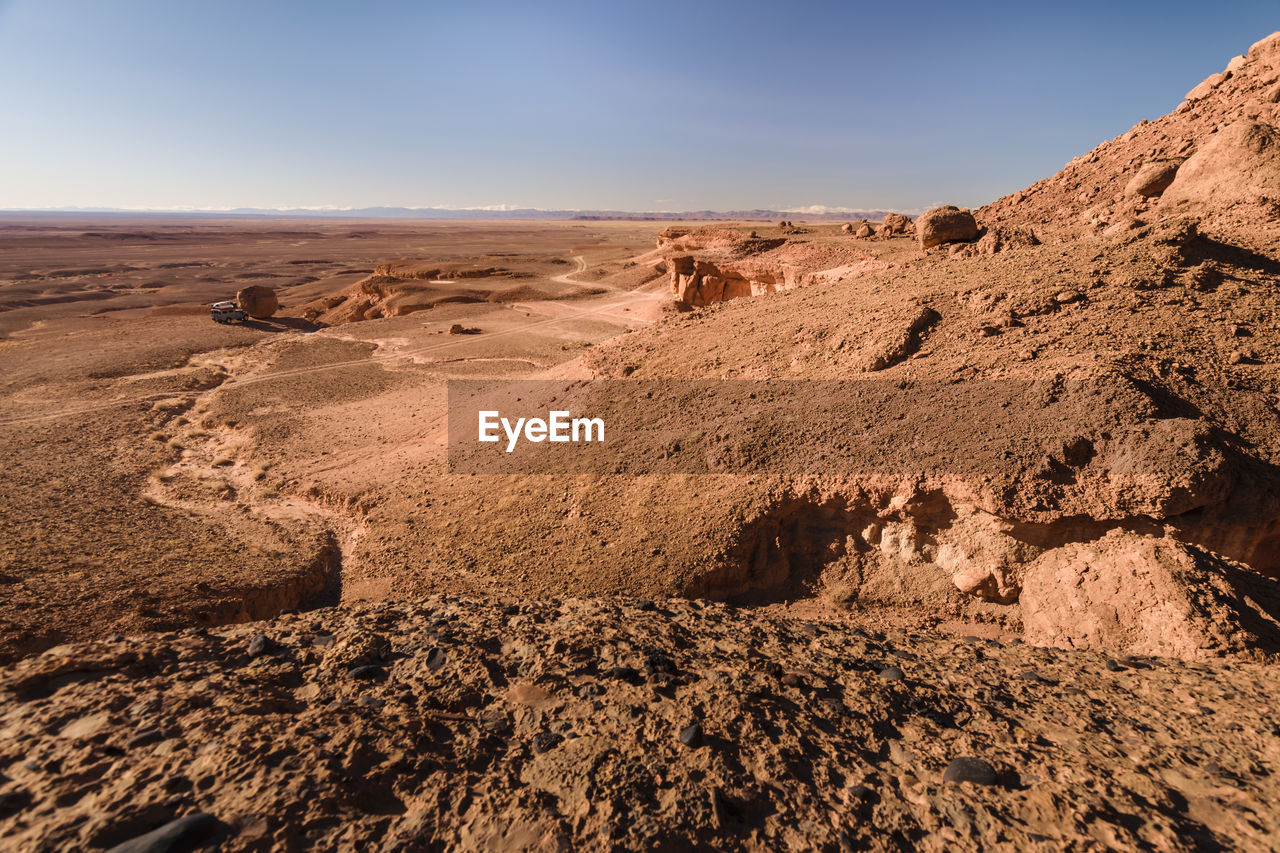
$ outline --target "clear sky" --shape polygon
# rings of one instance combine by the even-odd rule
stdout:
[[[1225,2],[877,2],[602,0],[591,2],[398,2],[394,0],[0,0],[0,208],[99,206],[135,208],[361,206],[600,208],[639,210],[832,207],[918,209],[938,203],[977,205],[1031,183],[1103,140],[1176,107],[1185,91],[1280,25],[1280,0]]]

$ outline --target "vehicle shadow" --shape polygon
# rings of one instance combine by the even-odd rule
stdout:
[[[269,319],[250,319],[243,321],[242,326],[266,332],[278,332],[293,331],[313,332],[326,327],[321,324],[317,324],[302,318],[294,317],[274,317]]]

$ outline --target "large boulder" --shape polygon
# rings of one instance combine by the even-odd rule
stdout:
[[[967,242],[976,239],[978,235],[977,223],[971,211],[948,205],[929,210],[916,221],[916,232],[921,248],[926,249],[946,243]]]
[[[237,292],[236,298],[240,307],[253,318],[260,319],[269,319],[279,308],[279,303],[275,292],[272,288],[260,285],[252,285]]]
[[[1252,44],[1246,58],[1254,59],[1273,54],[1280,53],[1280,30]]]
[[[1224,209],[1236,203],[1257,201],[1261,197],[1280,198],[1280,130],[1273,126],[1249,120],[1239,120],[1215,134],[1178,168],[1175,176],[1162,195],[1162,206],[1184,202]]]
[[[859,227],[855,233],[855,237],[865,239],[873,236],[874,232],[871,225],[864,221]]]
[[[1069,543],[1042,553],[1025,571],[1020,598],[1027,643],[1064,648],[1097,648],[1116,654],[1167,656],[1196,660],[1224,653],[1271,653],[1280,648],[1280,627],[1274,619],[1280,612],[1280,584],[1204,550],[1170,539],[1116,529],[1093,541]]]
[[[890,235],[907,234],[912,224],[910,218],[904,215],[893,213],[889,213],[884,218],[881,233],[886,236]]]
[[[1207,96],[1212,93],[1215,89],[1229,78],[1230,74],[1226,72],[1219,72],[1209,76],[1186,94],[1185,100],[1191,101],[1198,100]]]
[[[1164,161],[1153,161],[1142,166],[1125,187],[1125,196],[1155,197],[1163,193],[1174,180],[1181,160],[1168,160]]]

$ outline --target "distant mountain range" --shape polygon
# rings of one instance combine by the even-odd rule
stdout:
[[[785,219],[803,221],[848,221],[862,219],[880,220],[889,212],[914,214],[916,211],[884,210],[845,210],[822,208],[787,210],[754,209],[750,210],[715,211],[711,210],[643,212],[608,210],[568,210],[477,208],[455,209],[395,207],[375,207],[344,209],[324,208],[255,208],[171,210],[135,210],[114,208],[69,207],[65,208],[30,210],[0,210],[0,215],[100,214],[142,216],[212,216],[386,219],[432,219],[573,220],[686,221],[690,220],[777,221]]]

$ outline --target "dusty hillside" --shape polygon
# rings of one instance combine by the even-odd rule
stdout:
[[[1015,222],[1074,233],[1125,230],[1172,215],[1188,213],[1204,217],[1206,227],[1235,229],[1245,246],[1259,246],[1274,242],[1280,201],[1280,153],[1272,142],[1242,134],[1243,127],[1262,124],[1273,129],[1280,124],[1280,33],[1259,41],[1193,89],[1176,111],[1152,121],[1144,120],[1121,135],[1076,158],[1060,172],[981,208],[978,216],[986,222]],[[1219,163],[1208,180],[1200,163],[1207,158]],[[1163,193],[1172,181],[1172,192]]]

